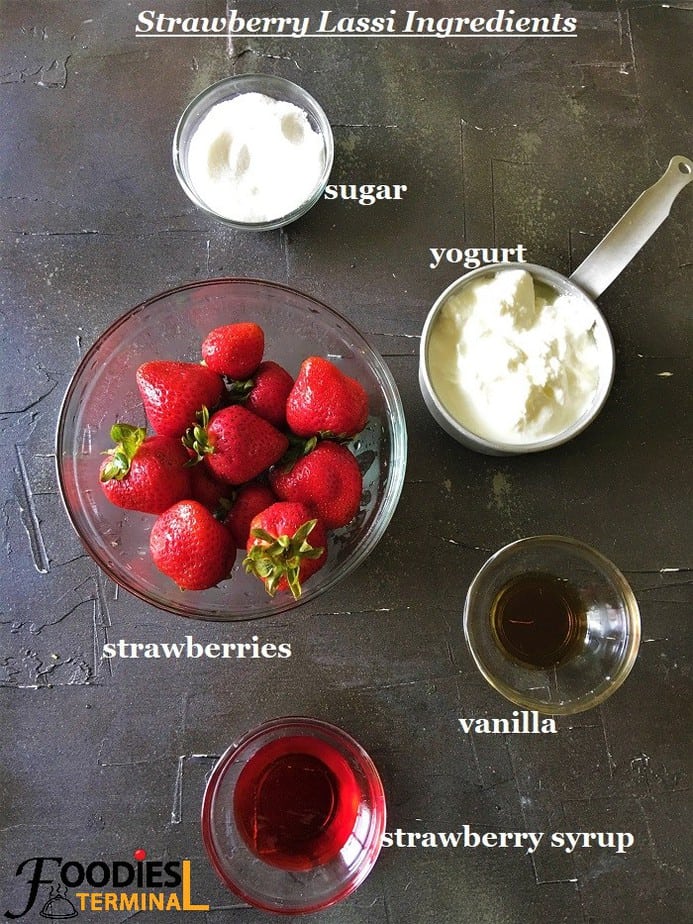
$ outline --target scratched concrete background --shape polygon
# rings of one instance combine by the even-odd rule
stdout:
[[[578,16],[576,40],[249,39],[135,40],[137,4],[7,0],[0,9],[0,85],[2,378],[0,382],[2,583],[0,606],[0,913],[21,911],[28,891],[15,869],[25,858],[126,859],[140,846],[153,858],[192,858],[195,897],[210,904],[207,923],[267,921],[268,915],[243,907],[217,883],[203,855],[197,818],[206,774],[230,741],[262,720],[288,713],[310,714],[342,725],[370,750],[386,783],[391,829],[528,831],[629,831],[637,843],[625,856],[594,848],[569,855],[556,850],[385,850],[367,882],[349,900],[316,918],[327,923],[496,924],[674,922],[690,919],[690,452],[691,186],[680,196],[664,226],[599,301],[616,338],[617,372],[613,393],[598,421],[573,443],[545,455],[498,460],[463,450],[437,429],[425,410],[416,383],[418,336],[429,305],[460,269],[447,263],[429,270],[429,247],[525,245],[530,259],[569,273],[675,154],[690,155],[692,4],[585,0],[551,4],[551,11]],[[116,317],[144,298],[189,279],[248,274],[284,282],[327,301],[354,321],[384,354],[401,389],[411,440],[404,495],[387,534],[369,560],[339,588],[292,614],[245,626],[190,623],[148,607],[111,585],[82,550],[61,508],[54,471],[54,435],[61,396],[82,353]],[[512,708],[477,675],[463,640],[459,618],[468,582],[490,552],[515,538],[542,532],[570,534],[597,546],[625,571],[641,604],[644,632],[640,656],[627,684],[605,706],[559,723],[556,736],[464,736],[457,717],[509,717]],[[195,211],[177,185],[170,162],[171,135],[181,109],[201,88],[229,73],[266,72],[293,78],[319,98],[335,129],[334,181],[407,183],[404,202],[372,208],[323,201],[288,230],[252,236],[226,230]],[[103,661],[104,641],[180,641],[189,632],[199,641],[291,641],[294,655],[282,662]],[[471,6],[438,1],[419,5],[428,15],[493,14],[497,3],[478,0]],[[160,10],[176,15],[223,15],[221,1],[170,0]],[[239,12],[316,14],[324,3],[242,3]],[[388,3],[340,3],[339,14],[388,13]],[[49,893],[45,884],[27,920],[35,920]],[[164,914],[140,913],[138,921],[167,920]]]

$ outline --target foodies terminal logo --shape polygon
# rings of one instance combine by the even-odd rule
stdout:
[[[166,861],[150,861],[144,849],[136,849],[133,854],[133,860],[95,861],[86,863],[60,857],[33,857],[23,860],[17,868],[15,875],[26,884],[24,907],[10,908],[4,912],[4,917],[11,920],[20,919],[33,912],[48,920],[63,920],[75,917],[81,912],[202,911],[209,911],[209,904],[194,903],[192,895],[191,863],[189,859]]]

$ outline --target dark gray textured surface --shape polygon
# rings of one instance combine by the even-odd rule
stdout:
[[[8,0],[0,10],[2,61],[0,68],[0,236],[3,376],[0,391],[3,574],[0,604],[0,913],[21,907],[27,889],[14,871],[24,858],[55,855],[82,860],[124,858],[144,846],[152,858],[192,857],[196,897],[211,905],[207,922],[268,920],[269,916],[240,906],[218,885],[204,858],[197,819],[206,773],[231,740],[262,720],[288,713],[311,714],[342,726],[360,740],[380,767],[388,797],[390,829],[425,830],[631,831],[637,843],[625,856],[592,849],[568,856],[556,850],[385,850],[369,880],[347,902],[317,917],[336,922],[483,924],[674,922],[689,915],[690,725],[690,421],[691,187],[683,192],[663,227],[600,300],[617,344],[617,375],[612,395],[597,422],[573,443],[545,455],[501,460],[472,454],[449,440],[427,416],[416,382],[418,335],[432,299],[460,273],[449,263],[430,271],[430,246],[526,246],[529,259],[569,273],[675,154],[692,154],[690,53],[693,19],[690,3],[578,2],[549,5],[579,19],[575,40],[253,39],[134,39],[137,4]],[[385,538],[364,566],[329,594],[290,615],[246,626],[187,623],[118,592],[83,552],[62,510],[54,475],[53,440],[60,400],[80,356],[109,323],[142,299],[184,281],[219,275],[253,275],[283,282],[323,299],[353,320],[385,355],[401,391],[409,426],[409,468],[401,502]],[[644,644],[628,683],[605,706],[559,724],[556,736],[465,736],[458,716],[508,717],[513,709],[478,676],[464,645],[459,619],[467,585],[488,554],[508,541],[542,531],[581,537],[613,559],[630,579],[642,608]],[[203,87],[227,74],[256,71],[286,75],[317,95],[334,126],[336,145],[334,181],[407,183],[404,202],[371,207],[324,201],[288,230],[255,236],[228,231],[197,213],[179,188],[170,165],[170,139],[181,108]],[[104,640],[175,641],[190,633],[199,641],[290,640],[294,657],[283,662],[103,662]],[[320,3],[237,3],[242,12],[316,12]],[[445,1],[418,5],[434,15],[492,13],[497,4],[479,0],[470,11]],[[224,3],[171,0],[165,12],[224,14]],[[341,3],[339,13],[387,13],[389,6]],[[168,920],[168,914],[140,913],[138,921]]]

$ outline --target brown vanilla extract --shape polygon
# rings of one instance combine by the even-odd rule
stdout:
[[[586,614],[577,589],[568,582],[553,575],[539,572],[530,572],[511,579],[497,594],[491,606],[491,626],[496,643],[509,657],[525,666],[538,669],[554,667],[572,658],[581,649],[586,633]]]

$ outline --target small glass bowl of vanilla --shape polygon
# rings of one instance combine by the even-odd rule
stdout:
[[[468,648],[481,674],[503,696],[521,708],[551,715],[569,715],[593,708],[611,696],[627,678],[637,659],[641,634],[639,605],[624,575],[604,555],[582,542],[566,536],[532,536],[510,543],[490,557],[471,582],[465,602],[463,624]]]

